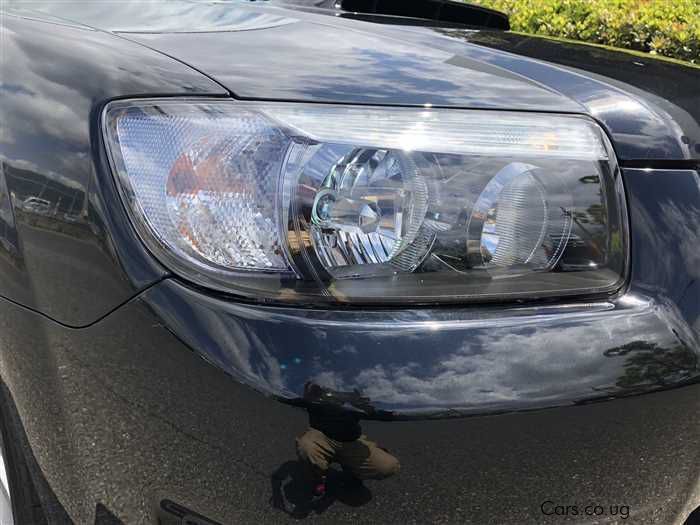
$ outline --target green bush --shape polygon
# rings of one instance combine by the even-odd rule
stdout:
[[[643,51],[700,64],[700,0],[468,0],[473,3],[496,9],[509,14],[512,30],[521,32],[539,34]]]

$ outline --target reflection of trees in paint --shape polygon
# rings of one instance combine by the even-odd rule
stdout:
[[[616,382],[617,387],[628,390],[651,386],[661,387],[674,385],[690,379],[697,373],[697,357],[684,346],[678,345],[671,348],[662,348],[655,342],[633,341],[624,345],[605,350],[604,355],[612,358],[621,357],[625,358],[624,368],[625,372]]]

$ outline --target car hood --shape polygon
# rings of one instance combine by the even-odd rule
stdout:
[[[237,98],[341,103],[422,106],[578,113],[587,114],[599,121],[610,135],[620,160],[698,161],[700,155],[700,69],[625,52],[539,38],[509,32],[407,25],[405,20],[388,17],[375,17],[373,22],[347,18],[332,10],[237,2],[201,3],[176,1],[165,3],[121,3],[106,13],[102,3],[60,3],[62,17],[127,38],[186,63],[221,84]]]

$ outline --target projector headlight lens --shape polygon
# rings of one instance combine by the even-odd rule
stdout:
[[[407,255],[407,250],[415,241],[421,229],[429,202],[426,184],[414,162],[404,152],[372,149],[355,149],[345,156],[334,166],[322,184],[323,189],[316,194],[312,211],[312,224],[310,229],[315,250],[326,270],[335,276],[368,275],[367,268],[379,271],[398,265],[413,269],[420,263],[420,254]]]
[[[132,221],[152,253],[180,276],[203,285],[249,297],[282,301],[378,303],[434,303],[613,292],[623,283],[626,266],[626,218],[618,168],[607,138],[592,120],[577,116],[482,111],[355,107],[324,105],[169,99],[114,102],[106,108],[103,123],[108,153]]]

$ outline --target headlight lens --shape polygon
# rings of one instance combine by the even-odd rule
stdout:
[[[626,219],[618,169],[607,138],[593,121],[579,116],[479,111],[170,99],[114,102],[106,108],[103,121],[108,152],[132,221],[155,256],[178,274],[197,283],[249,297],[304,302],[431,303],[612,292],[623,283],[626,264]]]

